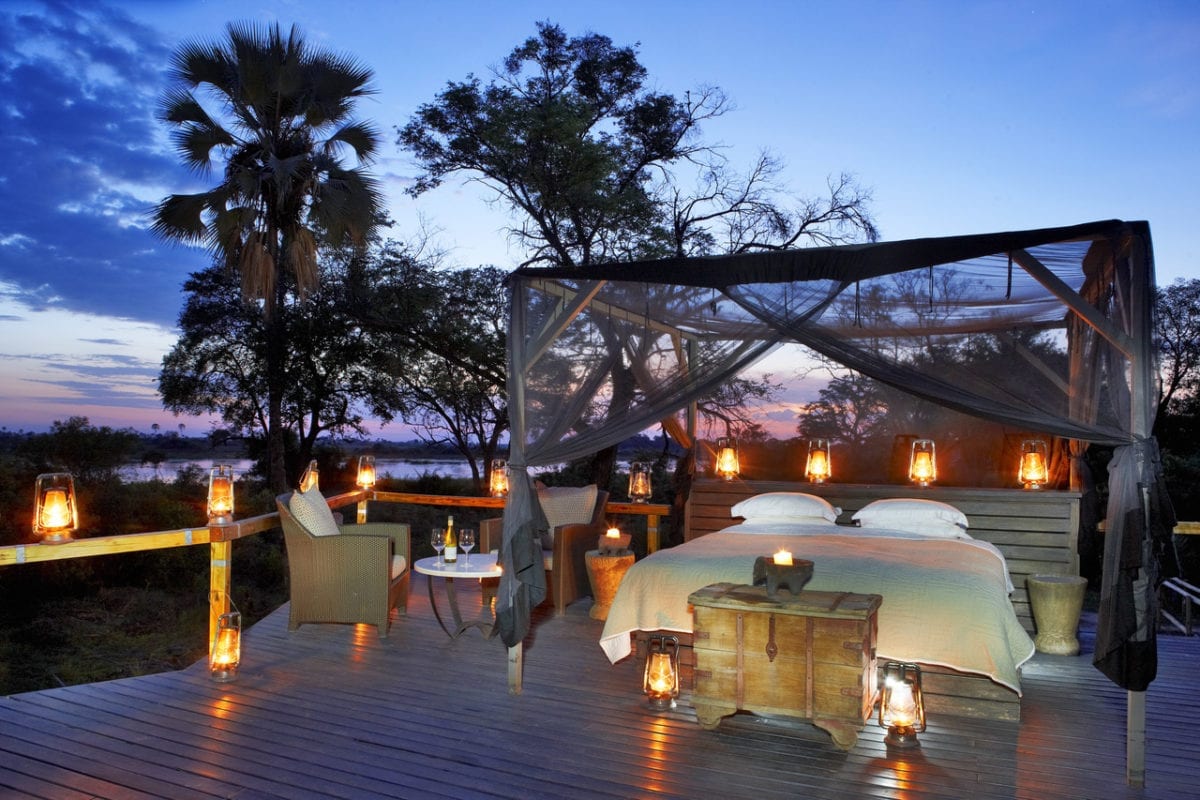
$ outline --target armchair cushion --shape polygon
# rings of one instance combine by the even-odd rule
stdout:
[[[332,512],[325,499],[317,489],[313,488],[303,492],[293,492],[288,503],[289,510],[299,523],[314,536],[326,536],[337,535],[340,531]]]
[[[592,484],[584,487],[544,487],[538,489],[538,499],[548,523],[548,529],[543,535],[542,545],[544,550],[553,550],[554,530],[561,526],[571,524],[590,524],[596,512],[597,486]]]

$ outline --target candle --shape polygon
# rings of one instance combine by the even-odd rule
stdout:
[[[605,534],[607,538],[616,539],[620,537],[620,530],[614,527],[612,528],[608,528]]]
[[[774,554],[774,564],[789,566],[793,565],[793,554],[785,549],[782,549]]]

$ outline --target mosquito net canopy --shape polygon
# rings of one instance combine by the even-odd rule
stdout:
[[[692,446],[681,415],[687,407],[789,341],[893,387],[971,415],[1071,439],[1077,456],[1089,442],[1117,446],[1110,472],[1098,666],[1125,688],[1143,687],[1154,677],[1153,606],[1156,549],[1170,536],[1169,503],[1161,508],[1157,449],[1151,437],[1156,372],[1152,339],[1153,263],[1149,227],[1145,222],[1104,221],[1062,228],[569,268],[525,268],[510,277],[509,386],[512,485],[504,519],[504,575],[497,606],[502,636],[510,647],[528,631],[529,608],[545,596],[544,575],[535,545],[538,510],[526,468],[584,457],[661,422],[684,446]]]

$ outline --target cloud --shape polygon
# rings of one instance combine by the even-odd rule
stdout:
[[[153,203],[171,191],[189,191],[194,181],[166,145],[166,133],[155,117],[156,104],[166,84],[166,70],[174,44],[122,11],[101,4],[77,9],[75,4],[50,2],[34,13],[0,10],[0,145],[5,155],[0,170],[0,279],[15,286],[14,297],[32,309],[56,308],[169,324],[176,322],[182,301],[181,285],[189,272],[203,268],[208,258],[202,251],[163,244],[146,229]]]

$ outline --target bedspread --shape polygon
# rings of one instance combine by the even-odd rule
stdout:
[[[634,565],[624,577],[612,605],[599,643],[613,663],[631,653],[630,634],[634,630],[692,632],[692,615],[687,599],[691,592],[715,582],[750,583],[754,560],[785,547],[797,558],[814,561],[814,574],[806,589],[881,594],[877,651],[879,658],[935,665],[987,676],[1020,694],[1019,667],[1034,654],[1034,644],[1018,620],[1008,597],[1011,586],[1003,556],[991,543],[973,540],[915,539],[877,531],[869,535],[835,532],[802,535],[751,534],[722,531],[655,553]]]

